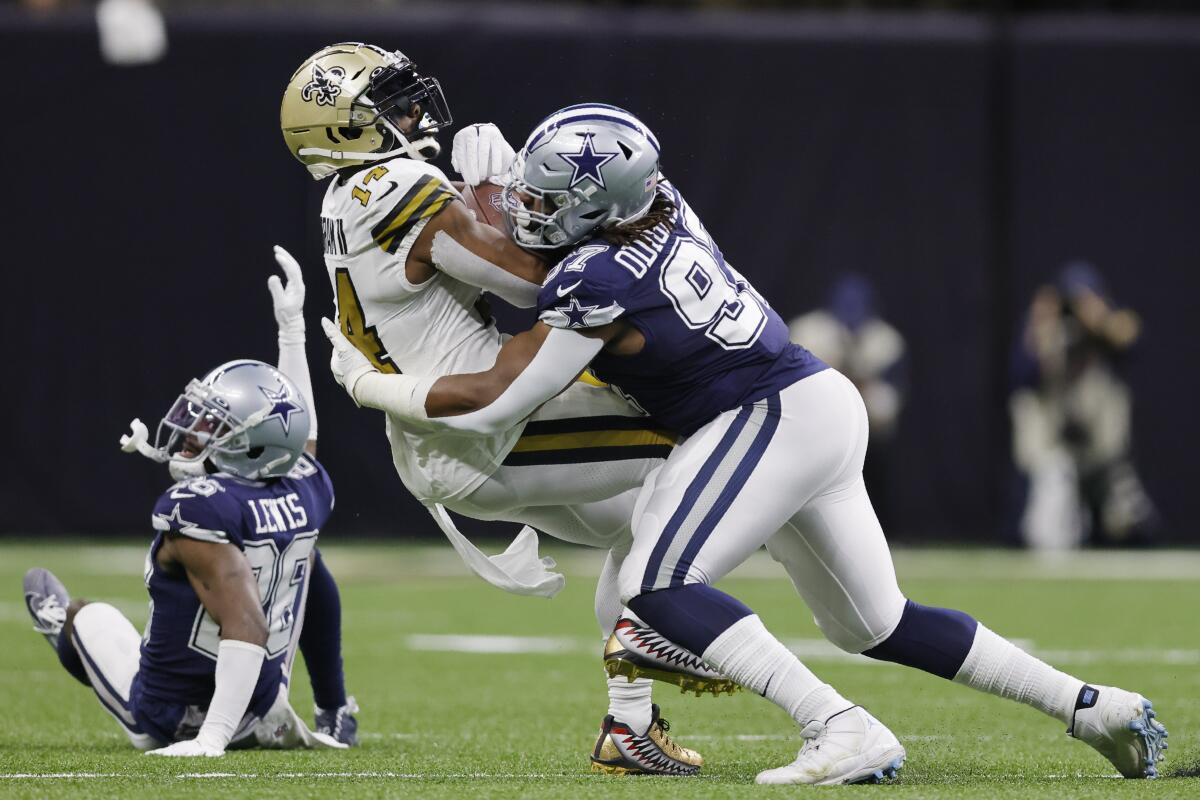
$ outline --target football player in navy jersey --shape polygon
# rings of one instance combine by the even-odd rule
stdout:
[[[167,463],[176,482],[157,501],[151,519],[156,535],[147,557],[145,575],[151,602],[150,620],[143,636],[112,604],[71,600],[64,586],[47,570],[34,568],[25,575],[25,597],[37,631],[45,635],[69,673],[93,689],[103,706],[116,718],[136,748],[167,756],[219,756],[230,746],[299,747],[344,747],[354,741],[353,701],[344,697],[338,647],[331,658],[313,652],[314,689],[319,703],[323,691],[339,704],[318,713],[318,731],[310,731],[288,704],[287,679],[301,632],[311,572],[321,572],[319,636],[328,640],[331,625],[340,636],[337,589],[315,550],[318,533],[333,508],[334,494],[328,475],[315,458],[316,420],[303,344],[303,285],[297,264],[279,247],[275,254],[289,279],[286,289],[276,276],[269,281],[280,329],[280,368],[249,360],[229,361],[189,384],[159,424],[154,445],[148,444],[146,427],[135,419],[133,434],[122,438],[123,449]]]
[[[826,636],[843,649],[907,665],[1032,706],[1066,723],[1069,733],[1093,746],[1127,777],[1155,777],[1167,733],[1142,695],[1075,679],[1036,659],[960,611],[926,607],[906,599],[899,589],[886,541],[861,480],[868,426],[861,398],[849,380],[788,339],[787,326],[747,281],[734,270],[679,192],[659,174],[659,142],[640,120],[613,105],[589,104],[565,108],[538,124],[515,161],[506,210],[516,241],[527,248],[563,252],[540,289],[538,325],[506,343],[491,371],[437,378],[379,374],[327,320],[323,324],[335,348],[331,369],[356,402],[397,416],[469,431],[495,431],[516,423],[564,388],[586,367],[686,439],[646,481],[633,514],[634,545],[620,572],[622,600],[650,626],[737,682],[781,706],[796,722],[805,741],[794,763],[759,773],[759,783],[848,783],[880,780],[902,766],[905,750],[884,725],[820,680],[768,632],[749,607],[711,586],[764,544],[783,563]],[[629,735],[619,722],[606,720],[614,734]]]

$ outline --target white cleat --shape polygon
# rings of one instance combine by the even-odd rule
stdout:
[[[1088,744],[1110,761],[1125,778],[1154,778],[1158,776],[1157,764],[1164,759],[1168,733],[1166,729],[1156,718],[1151,702],[1138,694],[1113,687],[1085,685],[1081,690],[1068,734]]]
[[[757,784],[803,784],[818,785],[876,783],[894,777],[903,764],[906,756],[905,750],[891,731],[860,706],[853,706],[833,715],[823,722],[814,719],[800,732],[805,741],[795,761],[788,765],[759,773],[755,779]]]
[[[31,568],[26,573],[23,580],[23,587],[26,606],[34,624],[34,630],[45,637],[52,647],[57,648],[58,640],[67,618],[67,608],[70,602],[70,596],[61,582],[50,571],[43,568]]]

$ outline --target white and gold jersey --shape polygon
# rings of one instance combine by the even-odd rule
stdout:
[[[429,220],[459,195],[442,172],[434,166],[404,158],[365,167],[348,178],[335,177],[326,192],[321,210],[326,264],[335,297],[337,320],[342,331],[381,372],[406,372],[430,377],[484,371],[493,366],[503,340],[495,325],[475,308],[482,291],[439,271],[430,280],[415,286],[406,277],[405,264],[409,251]],[[388,418],[387,431],[396,468],[405,486],[421,501],[447,501],[470,493],[493,473],[521,435],[523,425],[493,436],[469,435]]]

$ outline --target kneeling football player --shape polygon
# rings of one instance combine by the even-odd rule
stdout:
[[[333,508],[333,490],[328,475],[315,458],[316,421],[303,345],[303,285],[297,264],[279,248],[275,255],[289,277],[287,288],[275,277],[269,283],[280,328],[280,369],[252,360],[231,361],[190,382],[159,425],[154,446],[147,444],[145,427],[135,420],[133,435],[122,438],[123,448],[168,464],[177,482],[157,501],[151,521],[157,533],[146,560],[146,581],[151,600],[150,620],[144,638],[117,609],[108,603],[71,600],[63,584],[48,571],[36,567],[25,574],[25,597],[37,631],[45,636],[70,674],[92,689],[138,749],[174,756],[220,756],[227,747],[345,747],[356,742],[355,704],[342,687],[338,590],[315,548],[319,531]],[[317,704],[317,732],[311,731],[288,704],[288,674],[298,643],[307,653]],[[311,586],[317,624],[301,638],[305,604]]]

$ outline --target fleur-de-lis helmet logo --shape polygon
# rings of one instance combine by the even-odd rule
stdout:
[[[323,69],[318,65],[314,63],[312,80],[303,87],[301,91],[302,98],[306,101],[314,102],[318,105],[334,105],[336,97],[341,94],[341,82],[345,76],[344,68],[335,66],[328,69]]]

